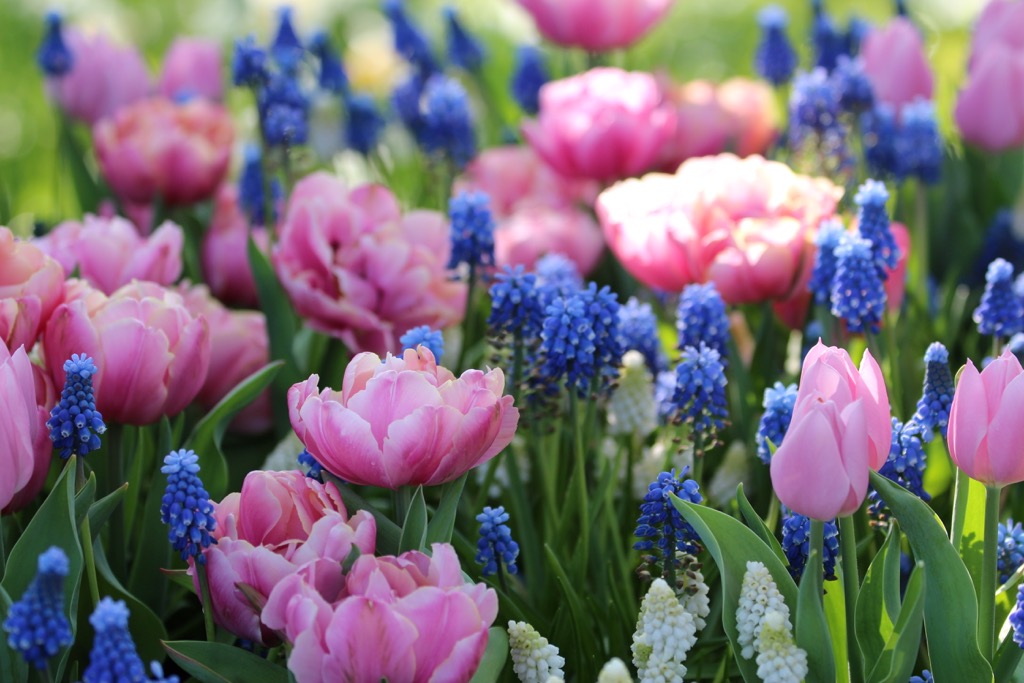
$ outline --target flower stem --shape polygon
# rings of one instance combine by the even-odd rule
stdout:
[[[858,682],[864,680],[864,664],[856,636],[856,617],[855,610],[858,597],[860,580],[857,559],[857,548],[855,524],[852,516],[847,515],[839,518],[844,591],[848,650],[850,665],[851,680]]]
[[[207,642],[215,642],[215,629],[213,619],[213,613],[212,602],[206,565],[202,564],[197,561],[194,565],[197,573],[200,589],[203,611],[205,632]]]
[[[809,546],[808,558],[817,550],[817,562],[822,562],[823,554],[824,522],[812,518],[810,519]],[[819,585],[821,580],[822,571],[819,567],[817,574]],[[813,569],[809,564],[805,571]]]
[[[993,662],[995,635],[994,610],[995,606],[997,533],[1000,488],[986,485],[984,538],[982,572],[980,584],[979,607],[978,638],[981,651],[988,661]]]
[[[578,395],[574,390],[570,390],[570,418],[574,432],[574,458],[576,491],[580,529],[580,536],[578,548],[581,566],[586,566],[588,561],[589,547],[590,522],[587,506],[587,493],[586,474],[584,454],[584,436],[580,419]]]
[[[956,549],[959,549],[964,530],[970,482],[966,474],[957,467],[954,489],[954,498],[951,525],[951,542]]]
[[[125,555],[125,525],[123,504],[118,504],[112,512],[110,520],[110,556],[112,568],[116,576],[125,577],[126,562]],[[122,426],[115,424],[110,426],[108,438],[109,464],[109,482],[110,491],[114,491],[124,483],[123,436]]]
[[[99,605],[100,597],[96,572],[90,521],[87,513],[83,518],[80,527],[80,540],[90,593],[94,606]],[[75,460],[76,474],[76,493],[84,487],[86,479],[84,465],[84,459],[78,456]]]

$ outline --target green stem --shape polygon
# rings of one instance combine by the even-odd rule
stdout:
[[[465,314],[462,323],[462,339],[459,348],[459,352],[457,361],[454,367],[460,372],[464,370],[463,364],[465,360],[467,351],[473,331],[475,307],[474,304],[474,293],[476,281],[476,268],[474,264],[470,264],[467,285],[466,305]]]
[[[856,617],[855,610],[858,597],[860,582],[857,555],[856,531],[854,521],[851,515],[839,517],[840,536],[843,576],[848,651],[850,663],[851,680],[857,683],[864,680],[864,663],[856,636]]]
[[[213,619],[213,610],[206,564],[195,563],[197,573],[201,596],[206,638],[208,642],[215,642],[215,629]]]
[[[968,501],[969,487],[970,482],[968,477],[960,468],[955,468],[956,472],[956,476],[954,488],[954,498],[951,525],[951,532],[950,536],[951,542],[954,548],[959,548],[964,531]]]
[[[579,560],[582,566],[586,566],[588,561],[589,547],[590,522],[587,506],[587,490],[584,451],[584,436],[579,413],[579,399],[575,391],[570,391],[570,418],[574,432],[574,459],[576,491],[580,529],[580,536],[578,548],[580,555]]]
[[[994,612],[995,608],[997,536],[997,529],[999,513],[999,495],[1000,491],[998,487],[986,486],[985,508],[984,547],[983,553],[982,572],[980,584],[978,635],[979,644],[982,653],[989,662],[993,661],[995,636]]]
[[[87,513],[83,518],[80,527],[80,540],[90,593],[94,606],[99,604],[100,597],[96,572],[91,529],[89,518]],[[84,459],[79,457],[76,461],[76,493],[84,487],[86,481],[84,464]]]
[[[53,675],[52,668],[48,660],[47,660],[44,668],[36,670],[40,681],[44,683],[50,683],[55,680]]]
[[[411,502],[411,486],[401,486],[393,492],[393,497],[395,509],[395,523],[404,528],[404,524]]]
[[[772,492],[768,511],[765,520],[765,524],[770,531],[774,532],[776,525],[778,522],[781,510],[780,508],[781,504],[777,496]]]
[[[808,557],[812,556],[816,550],[817,563],[822,562],[823,554],[824,522],[811,518],[810,523],[809,551]],[[813,575],[818,577],[817,581],[820,586],[822,579],[822,571],[820,568]],[[808,570],[813,569],[809,565]],[[819,600],[820,598],[820,590],[819,592]]]
[[[700,486],[702,484],[704,464],[703,443],[703,435],[701,431],[692,432],[693,448],[693,466],[690,478]]]
[[[125,547],[125,531],[124,508],[120,503],[114,509],[110,518],[110,553],[111,567],[116,576],[124,577],[126,568]],[[112,492],[124,483],[123,437],[122,426],[114,424],[109,428],[108,436],[109,486]]]
[[[924,307],[927,311],[928,301],[929,253],[929,243],[927,209],[927,197],[924,185],[919,179],[914,185],[915,219],[914,228],[915,242],[914,249],[918,255],[919,294],[924,297]]]

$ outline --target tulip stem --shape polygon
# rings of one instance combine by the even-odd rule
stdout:
[[[964,530],[968,499],[969,487],[970,484],[968,476],[960,469],[956,467],[956,475],[954,493],[954,499],[951,524],[951,533],[950,538],[954,548],[959,549]]]
[[[809,544],[808,557],[816,557],[818,563],[822,562],[823,555],[824,535],[824,522],[810,517]],[[815,570],[814,566],[808,564],[804,571]],[[820,566],[816,568],[820,577],[823,570]]]
[[[584,452],[584,438],[583,429],[580,423],[579,398],[575,390],[570,390],[570,418],[574,432],[574,463],[575,467],[574,478],[576,482],[577,499],[580,528],[580,536],[578,548],[580,554],[579,561],[581,566],[587,566],[589,550],[590,521],[587,506],[588,501]]]
[[[924,308],[927,312],[929,306],[929,291],[928,287],[929,273],[929,242],[928,237],[927,196],[923,181],[917,180],[914,185],[915,217],[914,215],[915,246],[918,256],[918,275],[920,279],[919,292],[924,298]]]
[[[0,517],[0,577],[4,576],[6,571],[6,560],[7,556],[5,539],[4,528],[5,518]]]
[[[462,338],[459,347],[458,357],[455,366],[456,371],[461,373],[464,369],[463,364],[466,358],[468,347],[474,328],[475,307],[474,306],[474,292],[477,276],[475,264],[470,264],[467,282],[466,307],[464,317],[462,324]]]
[[[864,680],[864,664],[858,642],[856,638],[856,617],[855,610],[858,597],[860,580],[857,557],[856,529],[852,515],[847,515],[839,517],[841,551],[845,604],[848,651],[850,663],[851,680],[857,682]]]
[[[99,605],[100,597],[93,550],[93,542],[89,517],[87,513],[83,518],[80,527],[80,540],[90,593],[94,606]],[[78,456],[75,460],[76,476],[76,495],[85,485],[86,480],[85,473],[85,460]]]
[[[111,563],[115,576],[124,577],[126,568],[125,548],[124,511],[123,504],[118,504],[112,512],[110,520],[110,537]],[[108,438],[109,454],[109,487],[112,492],[124,483],[124,472],[122,448],[123,444],[123,434],[121,425],[110,425]]]
[[[994,611],[995,604],[997,549],[997,531],[999,512],[999,500],[1000,488],[986,485],[984,538],[982,572],[980,584],[978,638],[981,651],[988,661],[993,662],[995,634]]]
[[[196,570],[200,589],[206,638],[207,642],[215,642],[216,634],[213,619],[213,610],[209,582],[206,565],[197,561],[194,566]]]

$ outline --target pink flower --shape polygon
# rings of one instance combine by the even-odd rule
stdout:
[[[972,50],[968,71],[973,74],[977,61],[984,52],[997,45],[1002,45],[1017,53],[1024,51],[1024,4],[1013,0],[990,0],[984,7],[976,23],[972,40]]]
[[[136,281],[122,287],[108,296],[80,281],[71,280],[68,286],[67,301],[54,310],[43,335],[43,349],[55,384],[63,385],[62,362],[74,353],[85,353],[94,359],[99,372],[93,378],[97,408],[108,422],[137,425],[152,424],[163,415],[174,416],[190,403],[203,385],[210,362],[210,335],[208,323],[201,317],[193,317],[185,307],[181,296],[154,283]]]
[[[641,38],[666,16],[673,4],[673,0],[518,0],[519,4],[532,15],[541,34],[546,38],[562,46],[578,47],[595,52],[627,47]]]
[[[957,99],[954,117],[964,139],[990,151],[1000,151],[1024,145],[1024,49],[1014,50],[1005,45],[997,43],[983,49],[972,66],[967,83]]]
[[[314,329],[340,338],[353,350],[369,350],[380,353],[399,349],[398,337],[410,328],[425,324],[439,329],[459,322],[465,313],[466,284],[452,280],[446,269],[450,251],[449,225],[441,214],[429,211],[413,211],[403,215],[393,194],[381,185],[366,185],[349,190],[341,180],[324,173],[316,173],[298,182],[291,194],[272,257],[277,273],[297,310]]]
[[[215,101],[221,101],[223,97],[223,88],[221,51],[218,43],[197,38],[179,37],[174,40],[165,56],[159,87],[159,93],[171,100],[181,96],[196,96]]]
[[[843,348],[825,347],[820,341],[805,357],[790,426],[770,465],[772,484],[781,502],[798,513],[826,522],[837,516],[852,514],[860,505],[867,493],[869,468],[877,471],[888,458],[891,439],[891,421],[889,401],[881,370],[869,352],[865,350],[859,371]]]
[[[0,460],[4,473],[0,480],[0,509],[5,514],[16,511],[29,503],[41,490],[46,478],[53,449],[46,423],[49,411],[38,402],[37,395],[33,367],[21,345],[12,355],[4,344],[0,344]]]
[[[604,240],[600,229],[588,214],[574,208],[556,208],[540,205],[523,208],[498,224],[494,234],[495,246],[495,259],[498,266],[511,265],[521,265],[531,270],[539,258],[550,253],[560,253],[573,261],[581,275],[589,274],[596,266],[604,249]]]
[[[969,359],[961,371],[951,406],[947,436],[950,454],[957,466],[971,478],[990,486],[1000,487],[1024,480],[1024,460],[1020,456],[1021,445],[1024,441],[1024,422],[1020,418],[1020,407],[1024,398],[1024,370],[1016,357],[1008,349],[979,372]]]
[[[102,119],[113,115],[122,108],[146,97],[151,88],[146,66],[139,52],[133,47],[115,45],[103,34],[86,35],[76,30],[67,30],[65,34],[66,43],[73,56],[72,69],[61,78],[48,78],[46,84],[47,93],[71,117],[91,125]]]
[[[310,453],[328,470],[348,482],[394,489],[404,485],[437,485],[454,480],[467,471],[490,460],[511,442],[520,416],[510,396],[503,396],[504,377],[500,368],[488,371],[468,370],[457,379],[448,369],[436,365],[433,354],[424,346],[398,357],[389,355],[383,361],[374,353],[360,353],[347,366],[341,392],[330,389],[317,393],[319,377],[313,374],[306,382],[294,384],[287,395],[292,426]]]
[[[8,350],[24,346],[27,351],[31,349],[56,306],[62,301],[64,276],[60,264],[31,243],[17,240],[9,229],[0,226],[0,340]]]
[[[251,225],[239,206],[237,188],[232,185],[224,185],[218,191],[215,199],[213,216],[208,230],[203,237],[201,256],[201,263],[205,280],[215,296],[226,303],[253,308],[260,304],[248,256],[248,239],[250,234],[262,252],[269,253],[269,234],[265,227]]]
[[[361,554],[371,554],[375,551],[376,529],[374,518],[365,510],[349,516],[334,484],[321,484],[296,470],[287,472],[254,471],[247,475],[240,493],[229,494],[215,509],[217,543],[204,550],[211,587],[211,594],[215,618],[220,625],[236,635],[269,645],[277,642],[276,636],[260,624],[259,610],[253,607],[238,585],[246,584],[265,601],[276,585],[300,571],[321,589],[334,596],[343,588],[339,563],[347,558],[355,546]],[[198,594],[198,579],[193,579]]]
[[[433,544],[431,557],[414,550],[395,557],[360,556],[346,578],[345,597],[332,606],[301,574],[288,577],[274,589],[261,615],[265,625],[282,633],[294,645],[287,664],[299,683],[327,683],[337,680],[370,681],[385,680],[419,682],[434,681],[469,682],[478,667],[488,640],[488,629],[497,615],[497,595],[483,584],[465,584],[457,556],[449,544]]]
[[[907,269],[911,247],[911,239],[907,229],[902,223],[892,222],[890,228],[900,253],[896,268],[887,271],[888,275],[885,284],[888,311],[898,312],[902,305],[905,294],[907,279]]]
[[[765,154],[778,135],[778,125],[774,90],[766,82],[737,77],[722,82],[717,89],[718,104],[731,120],[732,126],[730,137],[732,151],[742,157],[758,154]]]
[[[862,42],[861,52],[864,62],[864,70],[874,88],[876,99],[889,104],[897,109],[919,98],[931,100],[933,92],[933,76],[925,54],[920,32],[906,17],[895,17],[884,28],[872,30]]]
[[[665,99],[654,77],[643,72],[628,72],[615,68],[596,68],[584,73],[544,85],[541,90],[539,117],[523,123],[523,135],[540,157],[559,173],[570,178],[587,178],[605,181],[636,175],[650,169],[656,164],[664,146],[670,142],[676,130],[676,114],[673,105]]]
[[[96,153],[102,175],[121,199],[137,203],[149,203],[158,198],[169,205],[189,204],[211,197],[227,172],[234,134],[230,115],[221,105],[197,98],[181,104],[157,97],[144,100],[121,109],[111,118],[98,121],[93,132]]]
[[[120,217],[106,219],[87,214],[82,222],[66,221],[33,243],[61,263],[65,276],[69,276],[78,268],[79,276],[108,295],[134,279],[156,282],[162,285],[170,285],[179,278],[182,268],[182,251],[184,236],[180,227],[169,221],[164,222],[149,238],[142,238],[131,223]]]

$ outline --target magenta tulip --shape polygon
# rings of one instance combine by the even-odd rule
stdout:
[[[921,36],[916,26],[904,17],[895,17],[884,28],[872,30],[863,41],[861,52],[864,62],[864,70],[874,89],[876,99],[897,109],[919,98],[932,99],[934,79],[925,54]]]
[[[0,508],[5,514],[22,508],[38,494],[44,484],[53,450],[46,424],[48,410],[39,404],[41,397],[37,397],[33,367],[24,348],[20,346],[12,355],[4,344],[0,344],[0,460],[4,473],[0,480]]]
[[[216,194],[213,213],[209,229],[203,237],[201,253],[201,264],[205,281],[214,295],[223,302],[247,308],[259,307],[259,299],[248,256],[248,240],[250,235],[263,252],[269,254],[269,234],[266,228],[259,226],[251,226],[246,216],[239,206],[237,188],[232,185],[223,185]]]
[[[673,4],[673,0],[518,0],[519,4],[532,15],[541,34],[546,38],[562,46],[579,47],[594,52],[627,47],[641,38],[666,16]]]
[[[42,251],[38,246],[16,239],[9,229],[0,226],[0,342],[10,351],[22,346],[31,350],[50,316],[63,298],[64,277],[61,265]]]
[[[972,66],[966,85],[958,96],[954,117],[964,139],[990,151],[1001,151],[1024,145],[1024,49],[1015,51],[1003,44],[995,44],[982,50]]]
[[[164,59],[163,68],[158,89],[161,94],[170,99],[194,96],[205,98],[212,101],[220,101],[223,97],[222,63],[220,46],[216,42],[195,38],[177,37],[171,45]]]

